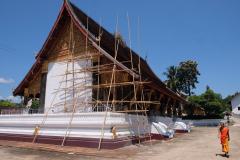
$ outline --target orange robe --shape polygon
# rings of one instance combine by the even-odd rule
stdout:
[[[222,151],[226,153],[229,152],[229,146],[228,142],[229,138],[229,129],[226,127],[224,127],[220,132],[220,136],[222,147]]]

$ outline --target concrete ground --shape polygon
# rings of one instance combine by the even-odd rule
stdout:
[[[177,137],[171,140],[165,141],[153,141],[153,145],[147,144],[136,146],[130,146],[115,150],[111,151],[105,150],[99,152],[95,150],[94,151],[100,154],[88,154],[88,150],[81,152],[81,149],[76,150],[71,152],[71,148],[65,153],[56,152],[50,151],[44,151],[44,149],[39,150],[34,147],[34,149],[28,149],[21,147],[8,147],[2,143],[0,143],[0,160],[7,160],[9,159],[14,160],[34,160],[38,159],[45,160],[73,160],[104,159],[128,159],[149,160],[147,159],[156,160],[162,159],[165,160],[215,160],[228,159],[217,154],[221,154],[221,147],[217,135],[218,129],[215,127],[194,127],[191,133],[177,135]],[[240,124],[239,120],[236,124],[230,127],[230,159],[235,160],[240,160],[240,137]],[[93,153],[94,150],[89,150],[89,153]]]

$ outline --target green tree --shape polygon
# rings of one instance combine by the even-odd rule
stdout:
[[[181,62],[180,61],[179,66],[169,66],[171,67],[167,68],[167,71],[163,73],[167,78],[166,83],[169,88],[176,92],[183,92],[191,96],[192,92],[192,89],[196,88],[196,83],[198,83],[198,77],[200,74],[197,67],[198,65],[196,61],[189,60],[187,61]]]
[[[189,95],[190,97],[193,92],[191,90],[196,88],[196,83],[198,83],[198,77],[200,74],[200,73],[197,67],[198,65],[196,61],[188,60],[189,61],[180,62],[177,73],[177,77],[179,82],[178,88],[183,92]]]
[[[192,103],[197,104],[200,106],[203,106],[205,104],[205,100],[204,100],[203,96],[200,96],[195,95],[188,97],[188,101]]]
[[[15,104],[8,100],[0,100],[0,106],[5,107],[10,107],[15,106]]]
[[[224,100],[220,94],[216,93],[209,87],[207,87],[206,91],[202,94],[198,96],[194,95],[195,96],[190,96],[188,99],[189,102],[199,106],[205,109],[206,116],[221,116],[222,118],[224,110],[225,111],[228,111],[228,108]]]
[[[171,67],[167,68],[167,71],[163,73],[167,78],[167,86],[171,89],[176,92],[178,91],[178,81],[177,74],[178,70],[176,66],[169,66]]]

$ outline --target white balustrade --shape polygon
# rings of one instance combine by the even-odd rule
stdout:
[[[68,113],[61,113],[57,114],[51,114],[47,115],[43,114],[4,115],[0,115],[0,133],[14,134],[33,135],[36,126],[38,125],[40,126],[39,135],[56,136],[64,136],[70,121],[72,114]],[[104,128],[104,138],[109,139],[113,138],[111,131],[111,127],[116,127],[117,131],[117,135],[119,138],[124,137],[130,137],[140,135],[146,135],[149,131],[148,122],[146,116],[140,116],[122,113],[107,112],[106,122]],[[106,112],[91,112],[87,113],[76,113],[73,115],[73,119],[69,129],[69,137],[97,138],[100,138],[104,119]]]

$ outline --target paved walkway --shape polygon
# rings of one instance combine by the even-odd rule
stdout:
[[[23,149],[24,145],[21,146],[22,143],[18,143],[18,147],[6,147],[8,143],[1,142],[0,153],[1,160],[34,160],[38,159],[45,160],[65,160],[72,159],[70,160],[95,159],[130,159],[149,160],[147,159],[156,160],[162,159],[165,160],[215,160],[228,159],[219,155],[217,157],[216,154],[221,154],[221,147],[219,143],[219,139],[217,137],[217,127],[197,127],[192,129],[192,133],[179,135],[175,138],[171,140],[167,141],[154,142],[152,146],[148,144],[143,145],[139,146],[131,146],[116,150],[113,151],[105,150],[98,152],[94,149],[73,148],[69,147],[63,148],[55,147],[55,150],[59,150],[61,152],[54,152],[54,147],[48,147],[49,151],[43,151],[47,149],[44,145],[40,147],[28,145],[29,146]],[[236,124],[230,127],[230,133],[231,139],[230,144],[231,150],[229,159],[236,160],[240,160],[240,137],[240,120]],[[9,142],[8,146],[13,146],[14,143],[10,144]],[[35,149],[28,149],[32,147]]]
[[[209,128],[211,127],[204,127],[202,128],[194,128],[192,133],[177,138],[172,141],[154,145],[151,149],[146,149],[144,152],[138,153],[132,158],[145,160],[148,159],[155,160],[159,159],[170,160],[219,160],[227,158],[215,154],[221,154],[221,147],[219,143],[219,139],[217,137],[217,128],[215,127]],[[234,127],[230,127],[231,140],[230,143],[231,150],[230,151],[230,159],[239,160],[240,158],[240,137],[239,139],[240,133],[240,127]]]

